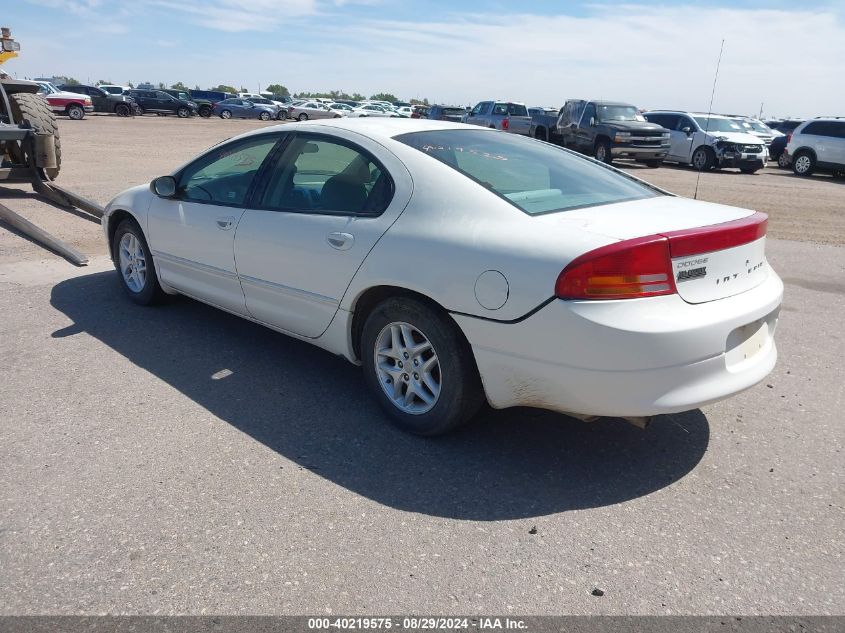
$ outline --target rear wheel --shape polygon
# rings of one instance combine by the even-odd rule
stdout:
[[[14,120],[18,123],[28,121],[31,127],[39,133],[48,133],[54,135],[57,168],[42,170],[42,175],[52,180],[58,177],[61,165],[61,143],[55,115],[51,110],[48,103],[41,95],[28,93],[14,93],[9,95],[10,106]],[[24,165],[35,158],[29,158],[26,151],[21,148],[17,143],[9,144],[9,152],[13,160]]]
[[[714,151],[708,147],[699,147],[693,154],[691,164],[698,171],[708,171],[713,168],[716,161]]]
[[[80,120],[84,118],[85,113],[83,107],[77,104],[72,104],[66,107],[67,116],[72,120]]]
[[[209,118],[212,113],[212,106],[205,104],[199,107],[198,112],[199,116],[205,118]]]
[[[792,167],[795,174],[801,176],[810,176],[815,169],[816,162],[814,157],[809,151],[800,151],[795,156],[792,162]]]
[[[156,274],[152,255],[139,225],[133,219],[125,219],[119,225],[114,236],[112,246],[113,261],[118,273],[120,283],[131,300],[140,305],[151,305],[160,301],[165,295],[160,286]]]
[[[778,167],[783,168],[788,168],[790,163],[788,155],[785,151],[779,155],[777,159],[777,163]]]
[[[414,434],[429,436],[446,433],[466,422],[477,412],[484,400],[482,388],[471,350],[454,324],[427,304],[412,298],[401,297],[385,300],[374,309],[365,322],[362,335],[361,352],[366,381],[381,405],[399,427]]]
[[[298,116],[298,120],[300,121],[304,121],[308,120],[308,116],[306,113],[302,113]]]

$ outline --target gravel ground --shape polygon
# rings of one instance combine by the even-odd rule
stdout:
[[[726,402],[658,420],[644,432],[615,419],[588,424],[550,413],[522,410],[487,412],[454,436],[433,440],[409,437],[390,427],[366,392],[358,369],[324,352],[190,300],[178,300],[156,309],[139,309],[120,296],[97,225],[39,203],[24,193],[3,197],[4,203],[59,234],[92,256],[91,266],[77,269],[3,229],[0,235],[0,614],[472,613],[539,614],[845,614],[845,454],[842,314],[845,307],[845,250],[834,245],[844,240],[842,183],[824,177],[803,181],[769,168],[762,175],[706,174],[701,178],[700,198],[761,209],[772,217],[768,257],[788,284],[777,337],[781,361],[766,382]],[[66,161],[61,183],[102,203],[124,188],[164,173],[202,149],[259,123],[143,118],[136,121],[93,116],[81,122],[61,122]],[[680,194],[690,194],[696,175],[687,169],[633,169],[637,174]]]

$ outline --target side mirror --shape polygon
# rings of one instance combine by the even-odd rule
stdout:
[[[163,198],[171,198],[176,195],[177,186],[176,179],[172,176],[161,176],[151,181],[150,186],[152,192],[156,195]]]
[[[681,131],[688,135],[690,135],[692,131],[692,130],[690,127],[686,126],[681,129]]]

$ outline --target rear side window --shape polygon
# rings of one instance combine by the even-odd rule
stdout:
[[[565,150],[516,135],[470,130],[442,130],[403,134],[395,138],[458,171],[529,215],[534,215],[625,201],[654,197],[661,194],[646,185]]]
[[[300,134],[296,136],[286,149],[278,164],[271,171],[266,188],[260,198],[259,206],[263,209],[339,215],[358,215],[375,216],[381,214],[388,206],[393,194],[393,183],[386,171],[368,152],[350,143],[317,135]]]
[[[803,134],[823,136],[832,137],[845,138],[845,122],[831,121],[815,121],[808,124],[800,133]]]

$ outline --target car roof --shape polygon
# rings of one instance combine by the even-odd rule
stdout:
[[[712,113],[707,113],[687,111],[677,110],[647,110],[644,114],[682,114],[697,117],[707,117],[723,119],[732,119],[737,117],[733,117]]]
[[[495,133],[495,130],[479,126],[426,119],[392,118],[380,118],[346,118],[328,119],[319,121],[282,124],[274,127],[282,131],[300,130],[307,131],[323,131],[327,128],[335,128],[359,133],[376,140],[383,140],[392,139],[405,133],[444,130],[468,130]],[[267,132],[269,128],[260,128],[241,135],[243,137]]]

